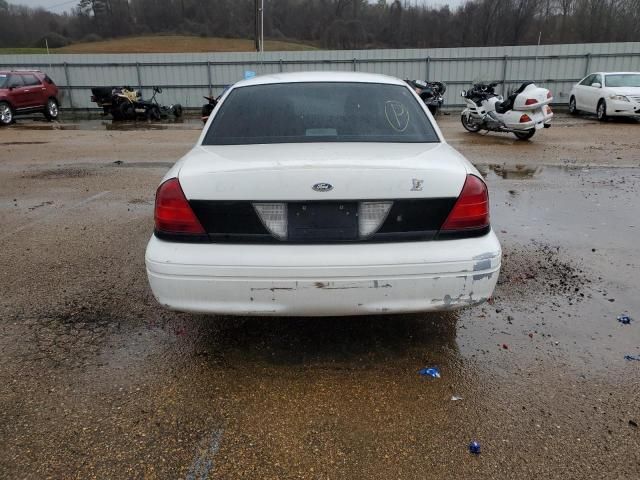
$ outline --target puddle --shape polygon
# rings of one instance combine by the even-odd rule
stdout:
[[[53,169],[40,171],[24,174],[21,178],[34,179],[52,179],[75,178],[83,178],[92,175],[92,172],[86,169],[80,168],[62,168],[60,169]]]
[[[485,178],[490,176],[492,174],[497,177],[504,179],[512,179],[516,180],[531,179],[539,176],[544,171],[544,167],[540,166],[538,167],[534,167],[527,165],[518,165],[512,166],[496,164],[492,164],[488,165],[481,165],[476,167]]]

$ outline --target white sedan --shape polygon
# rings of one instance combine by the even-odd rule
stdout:
[[[613,73],[599,72],[590,74],[573,87],[570,95],[569,106],[570,113],[574,114],[580,111],[596,113],[599,120],[604,121],[609,117],[618,116],[640,116],[640,72],[619,72]]]
[[[146,267],[151,288],[159,303],[174,310],[221,314],[282,316],[326,316],[447,310],[482,303],[492,296],[501,264],[501,246],[489,223],[489,202],[486,184],[476,169],[463,156],[447,144],[427,108],[403,80],[372,74],[319,72],[269,75],[239,82],[227,91],[212,113],[196,146],[170,169],[156,192],[155,230],[146,250]]]

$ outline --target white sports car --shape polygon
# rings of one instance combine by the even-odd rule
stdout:
[[[640,72],[619,72],[613,73],[599,72],[590,74],[573,87],[570,95],[569,106],[570,113],[574,114],[580,111],[596,113],[599,120],[604,121],[609,117],[616,116],[640,116]]]
[[[146,266],[151,289],[160,303],[175,310],[223,314],[328,316],[444,310],[482,303],[492,296],[501,264],[501,246],[489,223],[489,202],[486,184],[476,169],[463,156],[447,144],[425,105],[406,83],[394,78],[373,74],[317,72],[267,75],[239,82],[227,91],[212,113],[196,146],[170,169],[156,192],[155,230],[146,250]]]

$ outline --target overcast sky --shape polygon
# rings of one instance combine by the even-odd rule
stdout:
[[[42,7],[55,12],[62,12],[71,8],[78,4],[78,0],[72,0],[68,1],[62,0],[8,0],[9,3],[25,5],[31,7]],[[447,1],[443,0],[409,0],[409,3],[420,3],[432,5],[449,5],[453,8],[458,6],[466,0],[451,0]],[[392,2],[388,0],[388,4]]]

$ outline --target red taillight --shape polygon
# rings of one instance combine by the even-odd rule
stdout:
[[[530,117],[526,114],[523,114],[520,118],[520,123],[525,123],[530,122],[532,121]]]
[[[155,212],[155,227],[157,232],[172,234],[205,234],[204,230],[191,208],[184,194],[177,178],[172,178],[161,184],[156,193]]]
[[[473,175],[467,175],[466,180],[461,193],[447,219],[442,227],[442,230],[449,231],[455,230],[476,229],[483,228],[489,226],[489,210],[488,193],[486,185],[481,179]]]
[[[536,104],[539,102],[535,99],[530,99],[532,98],[525,100],[525,105],[527,105],[527,106]]]

